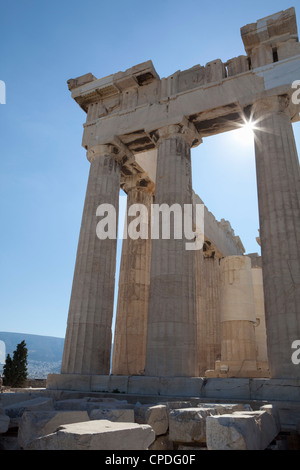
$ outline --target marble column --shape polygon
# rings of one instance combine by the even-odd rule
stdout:
[[[290,111],[291,105],[287,96],[276,96],[262,99],[254,104],[253,119],[255,123],[255,147],[261,244],[267,337],[268,354],[271,377],[282,378],[300,378],[300,367],[292,362],[291,358],[293,351],[291,347],[293,340],[300,340],[300,177],[299,162],[292,128]]]
[[[196,282],[197,316],[198,348],[198,357],[199,375],[204,376],[206,370],[214,369],[215,361],[221,358],[220,320],[220,268],[219,266],[220,260],[216,258],[203,257],[203,250],[195,251],[196,259]]]
[[[251,371],[256,372],[256,355],[255,322],[256,324],[254,297],[252,280],[251,261],[249,257],[243,256],[229,256],[222,259],[220,263],[221,277],[220,302],[221,326],[221,367],[228,367],[228,376],[243,377],[247,377]]]
[[[206,287],[205,268],[204,264],[205,260],[204,258],[203,249],[195,251],[195,271],[196,293],[196,301],[197,323],[197,337],[198,375],[203,376],[208,367],[207,366],[206,337],[207,326],[206,303]]]
[[[120,269],[118,297],[112,366],[112,375],[139,375],[144,374],[145,366],[149,291],[150,281],[151,243],[150,220],[152,199],[153,201],[152,188],[149,184],[145,186],[140,185],[135,177],[127,178],[124,188],[127,194],[127,215],[134,204],[143,205],[145,212],[136,213],[140,223],[137,229],[140,233],[140,238],[134,239],[129,234],[123,239],[121,263]],[[127,226],[130,228],[132,217],[128,216]],[[144,225],[145,232],[140,225]]]
[[[96,226],[100,219],[96,215],[96,210],[100,204],[110,204],[115,208],[117,224],[120,182],[120,165],[116,159],[117,149],[111,145],[99,146],[90,148],[86,155],[91,163],[83,212],[70,302],[67,326],[61,372],[77,374],[108,374],[110,369],[111,341],[111,328],[113,311],[117,239],[100,239],[96,233]]]
[[[182,229],[182,237],[178,238],[172,229],[175,224],[171,223],[171,234],[170,239],[163,239],[161,231],[158,239],[152,239],[149,304],[146,358],[146,376],[194,376],[198,375],[197,364],[197,331],[195,281],[195,259],[194,252],[186,249],[186,240]],[[165,204],[170,207],[174,204],[179,204],[183,212],[183,204],[192,204],[191,154],[190,149],[194,137],[190,131],[179,125],[174,125],[159,130],[155,199],[155,204]]]
[[[266,337],[265,313],[264,306],[263,280],[261,267],[256,266],[251,268],[254,295],[255,313],[256,319],[255,336],[256,340],[257,358],[257,365],[258,369],[268,370],[267,342]]]

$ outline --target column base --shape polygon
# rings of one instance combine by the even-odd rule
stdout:
[[[212,378],[216,377],[231,378],[270,378],[270,374],[268,368],[267,363],[258,363],[255,361],[215,361],[215,370],[209,370],[205,371],[205,377],[209,377]]]
[[[193,398],[223,400],[259,400],[300,402],[300,379],[242,378],[231,378],[181,377],[160,377],[138,376],[119,376],[63,374],[49,374],[47,380],[47,390],[61,390],[82,392],[86,393],[95,392],[122,394],[119,397],[134,395],[160,397]]]

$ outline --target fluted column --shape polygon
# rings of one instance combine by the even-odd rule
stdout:
[[[117,148],[109,145],[93,147],[86,153],[91,164],[82,219],[71,295],[61,373],[88,374],[108,374],[110,367],[111,341],[111,327],[113,311],[116,256],[116,247],[117,239],[99,239],[96,233],[96,227],[99,220],[95,213],[100,204],[111,204],[118,217],[118,209],[120,182],[120,165],[116,159]]]
[[[121,263],[120,270],[118,298],[112,366],[112,374],[121,375],[140,375],[144,373],[145,365],[146,349],[148,306],[150,279],[151,245],[150,217],[151,215],[152,189],[149,185],[145,186],[140,185],[136,178],[126,178],[125,189],[127,196],[128,227],[131,223],[130,210],[137,203],[137,210],[142,205],[139,217],[139,224],[140,238],[132,239],[130,232],[123,240]],[[141,226],[145,224],[144,231]]]
[[[147,340],[146,361],[146,376],[197,376],[197,343],[196,339],[197,331],[196,313],[194,252],[186,250],[184,232],[180,240],[175,238],[171,222],[171,234],[170,239],[162,239],[161,232],[158,240],[152,238],[152,247]],[[183,213],[183,204],[192,204],[191,156],[190,149],[193,137],[189,131],[181,126],[171,126],[159,130],[158,150],[156,180],[155,204],[165,204],[170,207],[174,204],[180,204]]]
[[[254,295],[255,311],[256,320],[255,335],[256,339],[257,359],[258,367],[264,370],[268,370],[268,358],[267,351],[266,330],[265,319],[264,300],[263,285],[262,268],[257,266],[251,268],[252,274],[252,278]]]
[[[300,176],[299,163],[290,116],[290,104],[287,96],[264,98],[254,105],[255,137],[255,146],[261,245],[263,269],[263,278],[267,335],[268,354],[271,377],[292,378],[300,378],[300,367],[292,363],[291,356],[293,351],[291,347],[293,340],[300,340]]]
[[[203,250],[196,251],[196,287],[197,309],[198,354],[198,359],[199,375],[204,376],[206,370],[210,369],[214,369],[215,361],[220,358],[221,354],[220,323],[220,274],[219,259],[203,257]]]
[[[256,371],[256,355],[255,324],[256,320],[251,267],[251,261],[249,257],[243,256],[229,256],[222,259],[220,264],[221,272],[220,310],[221,312],[221,365],[228,366],[228,376],[238,376],[242,377],[248,375],[249,371]]]
[[[198,375],[200,376],[204,375],[205,370],[207,370],[207,359],[206,338],[207,326],[206,303],[206,284],[205,271],[203,249],[195,251],[195,266],[196,298],[197,326],[197,337]]]

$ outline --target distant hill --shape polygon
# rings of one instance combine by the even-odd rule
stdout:
[[[18,333],[4,332],[0,332],[0,363],[3,363],[8,353],[12,357],[14,351],[19,343],[24,340],[28,351],[28,377],[45,378],[48,373],[59,373],[63,354],[64,339],[60,338],[47,336]],[[3,350],[5,344],[5,352]]]
[[[63,351],[64,339],[54,337],[37,335],[18,333],[0,332],[0,339],[5,343],[6,351],[6,355],[8,354],[12,355],[13,351],[16,349],[17,344],[24,340],[26,344],[28,351],[28,360],[45,361],[55,362],[61,360]]]

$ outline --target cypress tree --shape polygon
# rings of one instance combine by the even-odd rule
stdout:
[[[5,386],[9,386],[12,380],[13,376],[13,364],[12,359],[10,356],[10,354],[7,354],[6,360],[5,364],[3,368],[3,385]]]
[[[13,360],[8,353],[6,360],[3,370],[3,384],[7,386],[16,387],[22,387],[27,379],[27,358],[28,350],[24,340],[18,344],[16,349],[13,353]]]

